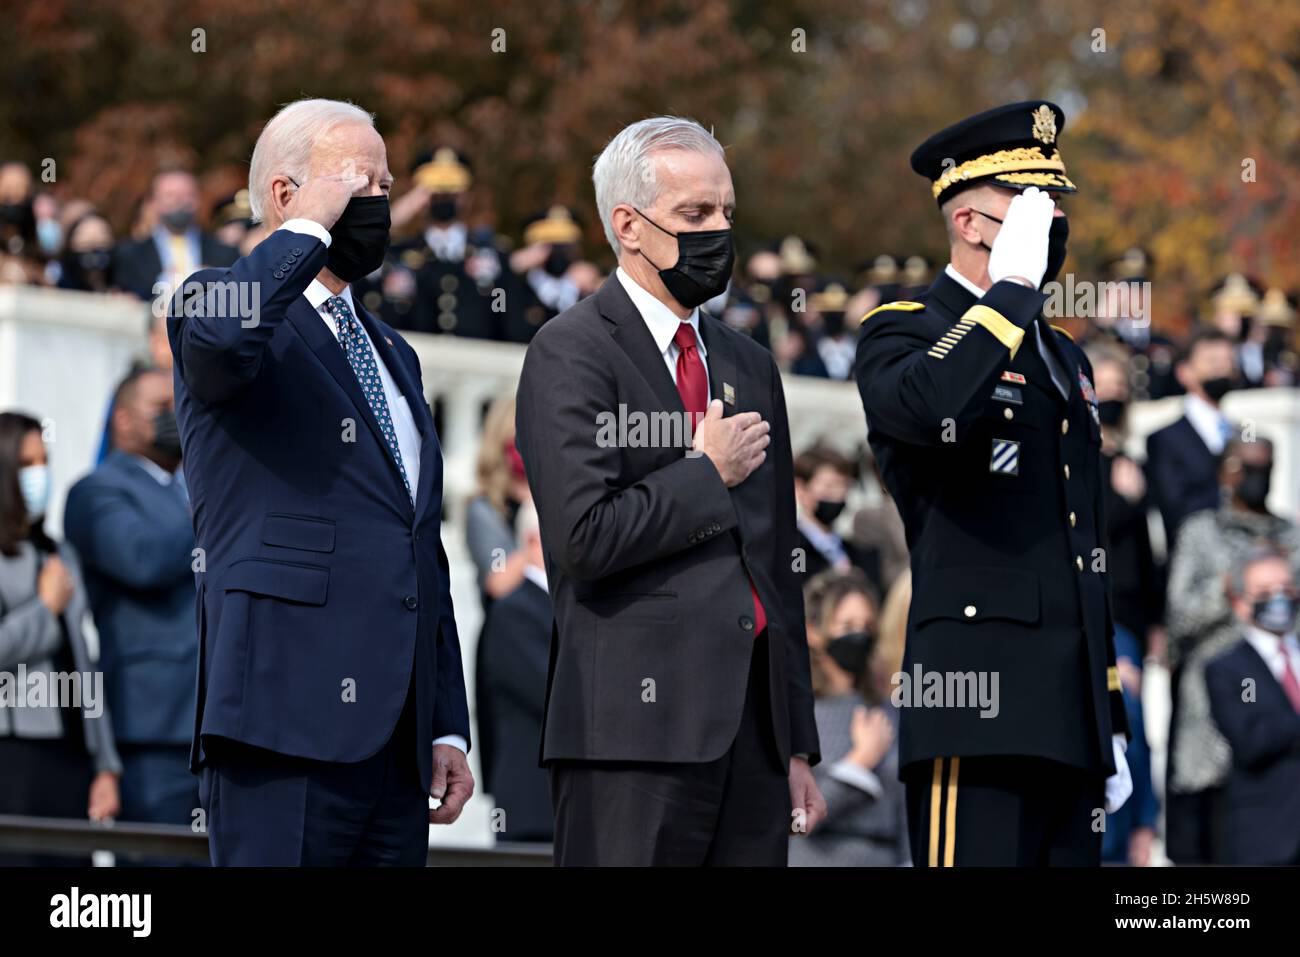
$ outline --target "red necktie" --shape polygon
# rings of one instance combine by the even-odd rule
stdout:
[[[674,341],[679,350],[676,365],[676,385],[689,418],[692,438],[697,423],[706,414],[708,403],[708,391],[706,370],[697,348],[695,332],[690,322],[681,322],[674,336]],[[761,634],[767,623],[767,617],[751,579],[750,583],[755,615],[755,635]]]
[[[1281,684],[1294,709],[1300,713],[1300,682],[1291,666],[1289,653],[1283,638],[1280,650],[1282,655],[1283,665]]]

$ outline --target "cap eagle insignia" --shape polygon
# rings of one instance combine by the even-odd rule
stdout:
[[[1048,105],[1044,104],[1032,112],[1033,123],[1032,134],[1035,139],[1045,144],[1054,144],[1057,132],[1056,122],[1054,113]]]

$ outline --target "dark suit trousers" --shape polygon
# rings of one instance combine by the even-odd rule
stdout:
[[[427,854],[429,798],[420,784],[415,755],[415,695],[409,688],[405,705],[390,740],[375,755],[356,763],[327,762],[291,757],[226,739],[205,739],[208,762],[201,771],[200,798],[206,811],[212,863],[217,866],[424,866]]]
[[[917,866],[1100,866],[1105,779],[1101,774],[1038,758],[1010,756],[973,756],[911,763],[901,775],[905,784],[909,834],[913,863]]]
[[[558,866],[785,866],[792,811],[787,772],[780,761],[772,728],[765,630],[755,641],[742,714],[737,735],[724,756],[701,764],[554,760],[549,768],[556,823],[554,854]]]

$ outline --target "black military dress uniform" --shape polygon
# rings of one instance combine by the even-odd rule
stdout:
[[[862,321],[854,372],[867,415],[870,445],[905,523],[914,577],[903,672],[894,692],[901,707],[900,765],[907,790],[913,860],[920,865],[1098,863],[1105,777],[1115,772],[1111,735],[1128,732],[1115,662],[1106,574],[1099,427],[1090,364],[1080,347],[1040,315],[1046,295],[1009,280],[996,283],[981,298],[945,271],[917,301],[892,302],[871,312]],[[1005,145],[1006,131],[977,126],[963,134]],[[1027,135],[1034,104],[1016,104]],[[952,142],[940,142],[941,157],[961,155]],[[950,169],[939,161],[933,166],[936,180]],[[987,700],[975,700],[981,679]]]

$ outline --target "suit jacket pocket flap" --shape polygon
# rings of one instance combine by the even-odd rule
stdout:
[[[263,559],[244,559],[234,563],[227,569],[224,579],[224,590],[239,590],[311,605],[323,605],[326,600],[329,576],[327,567]]]
[[[262,530],[262,540],[264,544],[320,552],[333,552],[335,540],[335,523],[325,519],[276,513],[266,515]]]
[[[1017,569],[979,566],[960,566],[928,570],[914,598],[912,608],[913,623],[917,625],[933,619],[946,618],[970,622],[999,619],[1033,623],[1039,618],[1039,582],[1035,574]]]

